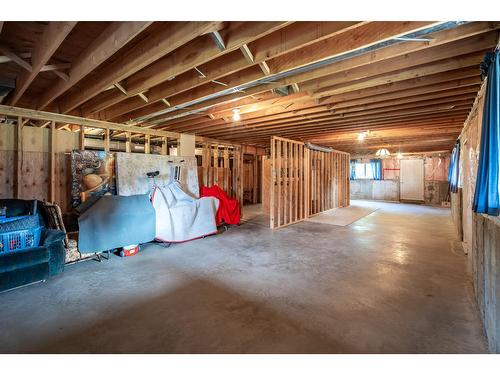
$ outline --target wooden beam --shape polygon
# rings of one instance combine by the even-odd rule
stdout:
[[[214,48],[201,39],[178,49],[175,54],[165,57],[149,67],[131,77],[127,80],[129,91],[136,93],[141,92],[167,80],[172,77],[178,77],[179,75],[219,57],[227,54],[238,49],[243,45],[247,44],[257,39],[265,36],[292,23],[290,22],[269,22],[244,22],[235,29],[230,30],[227,37],[227,48],[223,51]],[[211,79],[217,79],[217,77],[207,77]],[[221,68],[220,62],[218,67]]]
[[[111,132],[109,128],[107,128],[105,129],[104,140],[104,151],[106,152],[110,152],[110,142]]]
[[[181,134],[177,133],[145,128],[140,127],[109,122],[84,118],[75,116],[48,112],[21,108],[9,106],[0,105],[0,114],[14,117],[21,116],[29,119],[47,121],[54,121],[60,123],[68,123],[78,125],[84,125],[91,128],[104,129],[108,129],[116,131],[131,131],[138,134],[148,134],[156,136],[168,136],[172,138],[179,138]]]
[[[450,59],[463,55],[477,53],[490,48],[496,44],[497,31],[487,33],[453,41],[446,44],[446,48],[441,47],[441,45],[431,47],[424,49],[420,49],[410,53],[401,54],[402,51],[407,51],[408,47],[404,47],[396,45],[382,50],[376,55],[376,59],[371,56],[371,54],[361,55],[346,61],[341,61],[332,65],[328,70],[330,74],[319,74],[322,69],[318,69],[315,73],[321,78],[309,76],[306,83],[301,84],[302,89],[307,90],[312,90],[316,92],[322,89],[342,83],[348,83],[354,79],[366,79],[373,78],[385,73],[394,72],[402,69],[406,70],[421,65],[433,63],[437,65],[441,60]],[[453,67],[447,70],[457,69],[467,65],[448,64]],[[392,54],[398,50],[397,55]],[[349,71],[344,69],[349,66]],[[335,73],[331,74],[333,68]],[[390,50],[390,54],[386,53]]]
[[[32,70],[32,66],[25,60],[15,53],[7,46],[3,44],[0,44],[0,51],[12,61],[23,68],[29,72],[33,71]]]
[[[271,71],[266,61],[262,61],[258,63],[258,64],[263,73],[267,76],[271,74]]]
[[[255,127],[277,124],[284,124],[305,123],[325,116],[334,118],[343,113],[357,112],[372,109],[387,107],[402,104],[416,103],[415,106],[427,105],[432,102],[421,102],[425,100],[433,100],[433,103],[440,103],[451,102],[473,97],[477,91],[478,83],[472,86],[433,93],[420,95],[412,95],[411,90],[409,93],[401,94],[401,99],[383,100],[379,101],[372,97],[365,98],[365,101],[352,104],[350,102],[338,103],[334,106],[330,105],[316,105],[312,100],[301,100],[291,104],[285,108],[279,105],[263,107],[261,110],[257,110],[253,112],[247,112],[241,115],[241,120],[237,123],[231,123],[231,133],[250,126]],[[195,131],[197,132],[205,130],[214,131],[227,129],[228,125],[221,121],[204,121],[199,123],[191,121],[170,128],[184,132]],[[224,111],[217,116],[219,117],[224,116]]]
[[[353,118],[341,121],[339,120],[325,119],[324,121],[316,122],[312,122],[308,124],[292,126],[272,127],[257,130],[251,129],[223,134],[212,133],[208,132],[201,132],[209,136],[222,138],[230,141],[236,139],[241,142],[242,139],[255,138],[255,139],[267,137],[274,134],[281,134],[288,137],[292,134],[299,136],[315,133],[319,134],[324,133],[349,129],[361,131],[372,128],[376,125],[381,125],[406,121],[420,122],[424,126],[426,120],[429,122],[436,120],[456,120],[463,121],[463,117],[469,112],[471,106],[465,106],[455,110],[433,111],[435,112],[394,113],[387,116],[383,114],[374,115],[369,118]]]
[[[143,93],[139,93],[138,96],[146,103],[150,102],[149,101],[149,100],[145,94]]]
[[[9,104],[13,106],[17,103],[29,86],[59,47],[77,23],[78,22],[49,22],[39,39],[32,50],[31,65],[31,70],[24,72],[16,79],[16,85],[11,98]]]
[[[40,71],[42,72],[46,71],[69,70],[71,67],[71,63],[58,63],[56,64],[48,64],[43,66]]]
[[[0,63],[6,63],[12,61],[12,59],[7,56],[3,55],[0,55]],[[26,53],[22,53],[18,54],[19,57],[23,59],[27,59],[31,58],[31,53],[29,52],[24,52]]]
[[[468,24],[451,29],[431,34],[433,39],[432,43],[415,43],[411,42],[403,43],[381,49],[376,53],[366,54],[350,59],[336,63],[331,66],[322,68],[315,71],[293,77],[282,81],[282,84],[291,84],[308,80],[331,74],[331,70],[338,71],[347,71],[353,67],[364,65],[371,64],[377,61],[382,61],[394,56],[401,56],[413,51],[417,51],[451,42],[463,38],[476,35],[489,30],[493,30],[498,27],[498,23],[486,22]],[[164,96],[172,95],[175,91],[173,86],[169,92],[164,89],[159,92],[156,87],[151,89],[150,101],[154,102],[160,94]],[[256,79],[251,75],[244,77],[240,74],[240,79],[230,87],[250,81]],[[131,107],[143,107],[144,103],[139,101],[131,103]],[[131,108],[119,108],[123,106],[116,107],[118,113],[124,113]],[[309,56],[311,62],[322,54],[318,54]],[[154,110],[153,106],[147,108],[150,114]],[[260,92],[256,89],[252,89],[252,93]],[[369,40],[374,37],[370,36],[365,41]],[[174,88],[179,89],[178,84]],[[273,63],[273,66],[280,63]],[[106,118],[115,118],[113,117],[103,117]],[[175,103],[176,106],[181,103]],[[145,106],[145,112],[147,111]]]
[[[126,148],[126,152],[129,153],[131,152],[131,133],[129,132],[124,133],[126,134],[126,140],[125,144]]]
[[[161,155],[168,155],[168,138],[166,137],[161,137]]]
[[[80,125],[79,140],[79,149],[81,150],[85,150],[85,127],[82,123],[82,125]]]
[[[49,200],[52,204],[56,199],[56,177],[55,179],[56,171],[56,153],[55,153],[57,142],[57,133],[54,120],[53,122],[52,120],[50,128],[50,165],[49,182],[50,180],[49,189]]]
[[[69,75],[61,71],[57,70],[53,70],[53,73],[64,81],[68,82],[70,78]]]
[[[213,29],[215,22],[172,22],[166,27],[152,34],[141,43],[128,50],[124,59],[120,59],[114,63],[106,66],[100,70],[100,74],[94,77],[90,77],[81,87],[79,90],[70,93],[63,98],[61,102],[61,112],[65,114],[103,91],[109,86],[121,81],[145,67],[204,33],[208,30]],[[135,93],[127,83],[127,92],[136,94]]]
[[[209,82],[227,74],[228,71],[235,71],[248,66],[248,64],[239,51],[234,51],[242,45],[269,34],[291,23],[289,22],[244,22],[235,29],[231,30],[228,37],[226,50],[221,51],[216,48],[203,37],[198,38],[176,50],[174,54],[168,55],[129,77],[126,81],[129,92],[136,94],[152,88],[149,92],[150,101],[155,102],[171,95],[172,85],[179,91],[179,86],[189,88],[204,82]],[[124,99],[120,96],[111,93],[94,98],[82,106],[83,114],[88,115],[94,113],[116,104]],[[206,70],[209,62],[210,72],[203,72],[207,74],[205,81],[197,75],[191,76],[189,81],[184,80],[184,73],[190,72],[195,67],[203,65]],[[131,99],[126,101],[135,104],[128,111],[141,107],[145,104],[140,100],[135,101]],[[213,60],[224,55],[224,62]],[[111,116],[106,118],[111,120]]]
[[[95,69],[151,24],[151,22],[112,22],[78,57],[75,61],[72,61],[72,66],[69,72],[70,80],[66,81],[60,81],[42,94],[37,105],[37,109],[43,109]]]
[[[144,150],[145,154],[149,154],[151,153],[150,136],[151,135],[145,135],[145,146]]]
[[[14,198],[21,198],[21,189],[23,169],[22,170],[23,152],[23,120],[22,116],[17,116],[16,133],[16,151],[14,159],[15,170],[14,173]]]
[[[401,81],[388,83],[386,84],[359,90],[352,91],[337,95],[319,98],[319,104],[324,104],[344,102],[358,100],[366,100],[367,97],[376,98],[383,97],[384,94],[393,95],[398,95],[398,93],[407,90],[411,90],[417,93],[424,93],[449,89],[454,87],[465,86],[472,84],[476,84],[479,79],[480,82],[480,76],[475,66],[471,66],[455,70],[439,73],[432,75],[419,77]]]
[[[464,61],[454,61],[452,57],[473,51],[485,50],[490,48],[497,34],[496,30],[482,35],[476,35],[482,30],[489,30],[493,27],[488,23],[481,23],[467,30],[466,37],[472,33],[472,37],[460,40],[463,36],[458,28],[434,34],[436,42],[431,47],[408,42],[380,49],[377,53],[364,54],[350,59],[339,61],[327,66],[308,72],[302,73],[283,79],[279,82],[261,86],[246,90],[245,95],[239,93],[239,97],[262,92],[273,88],[300,82],[304,82],[301,86],[302,90],[315,89],[331,84],[329,80],[337,80],[341,82],[352,82],[357,76],[368,77],[379,74],[381,69],[385,73],[413,66],[434,62],[438,59],[444,59],[448,56],[450,60],[445,62],[447,66],[441,64],[441,69],[433,73],[470,66],[478,62],[470,60],[469,65],[464,65]],[[191,95],[183,94],[170,98],[173,106],[180,105],[221,90],[220,88],[207,85],[196,90],[192,90]],[[225,80],[229,85],[223,89],[233,88],[260,78],[259,73],[247,67],[247,74],[235,74],[233,79]],[[231,101],[238,94],[228,95],[220,99],[215,99],[211,102],[215,104]],[[142,113],[155,113],[153,105],[142,108]],[[201,103],[189,107],[194,109],[207,107],[208,103]],[[451,41],[445,49],[439,46]],[[314,61],[317,56],[309,56],[310,61]],[[433,74],[432,70],[427,70],[425,74]],[[332,75],[332,71],[339,72]],[[415,51],[413,54],[408,51]],[[403,74],[400,79],[404,78]]]
[[[121,92],[126,96],[128,97],[129,95],[127,91],[122,85],[123,84],[118,83],[115,83],[114,86]]]

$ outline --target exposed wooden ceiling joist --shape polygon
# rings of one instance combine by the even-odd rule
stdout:
[[[25,71],[16,79],[16,87],[9,102],[10,105],[15,106],[21,97],[38,74],[46,64],[76,24],[78,22],[50,22],[46,27],[38,42],[31,53],[31,71]]]
[[[103,32],[100,36],[91,43],[89,47],[84,50],[72,64],[69,74],[70,79],[67,81],[60,81],[48,89],[39,99],[37,105],[37,109],[44,109],[51,103],[67,91],[94,70],[151,24],[151,22],[112,22]]]
[[[24,24],[7,21],[0,37],[0,42],[7,52],[0,56],[0,78],[17,79],[18,87],[9,97],[27,107],[45,106],[50,110],[123,124],[118,133],[137,125],[152,131],[163,129],[264,146],[268,144],[270,136],[276,135],[342,147],[345,151],[372,152],[372,148],[384,144],[410,149],[412,145],[421,150],[442,150],[450,147],[473,103],[481,82],[478,66],[484,54],[497,45],[500,22],[237,22],[78,23],[64,39],[49,38],[54,44],[39,55],[41,36],[49,33],[51,22]],[[356,132],[373,130],[372,136],[364,143],[356,142]],[[231,121],[234,108],[239,109],[240,121]],[[113,30],[118,34],[118,40],[108,32]],[[15,38],[23,30],[23,41]]]

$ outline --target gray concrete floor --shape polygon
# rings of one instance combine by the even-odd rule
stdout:
[[[102,263],[91,261],[69,266],[63,275],[39,284],[0,294],[0,352],[47,353],[384,353],[486,353],[486,345],[477,311],[473,301],[470,281],[466,273],[466,259],[457,246],[448,209],[415,205],[365,202],[380,207],[377,211],[345,227],[306,222],[275,231],[268,229],[266,219],[255,206],[246,210],[246,223],[220,235],[165,248],[155,244],[147,245],[143,252],[131,258],[114,258]]]

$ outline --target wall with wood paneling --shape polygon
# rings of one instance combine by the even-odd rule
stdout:
[[[484,108],[484,97],[486,85],[484,84],[471,111],[460,136],[461,145],[460,160],[460,171],[459,192],[453,195],[452,216],[456,225],[462,225],[456,230],[461,235],[462,244],[468,258],[468,270],[471,274],[474,287],[474,292],[482,320],[490,351],[496,353],[500,353],[500,218],[482,214],[476,214],[472,211],[480,150],[480,142],[482,122],[482,116]]]
[[[0,198],[10,198],[17,197],[23,199],[36,199],[52,201],[60,205],[64,213],[71,209],[70,200],[71,180],[70,151],[78,148],[79,140],[78,133],[55,130],[53,142],[50,136],[51,130],[47,128],[22,127],[22,150],[19,154],[20,176],[18,184],[15,177],[17,172],[16,163],[17,144],[16,135],[16,125],[8,124],[0,124]],[[51,180],[51,168],[53,168],[53,178]],[[55,190],[51,197],[51,189]],[[53,159],[53,167],[51,165]]]

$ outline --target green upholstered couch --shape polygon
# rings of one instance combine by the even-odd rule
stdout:
[[[64,232],[57,230],[52,230],[44,228],[42,232],[39,246],[18,251],[0,253],[0,292],[4,291],[32,283],[45,280],[64,271],[65,249],[63,242],[65,236]],[[18,208],[23,205],[21,200],[0,200],[0,205],[6,206],[9,213],[9,206]],[[34,212],[16,212],[16,214],[25,214]],[[27,203],[25,207],[31,207]]]

